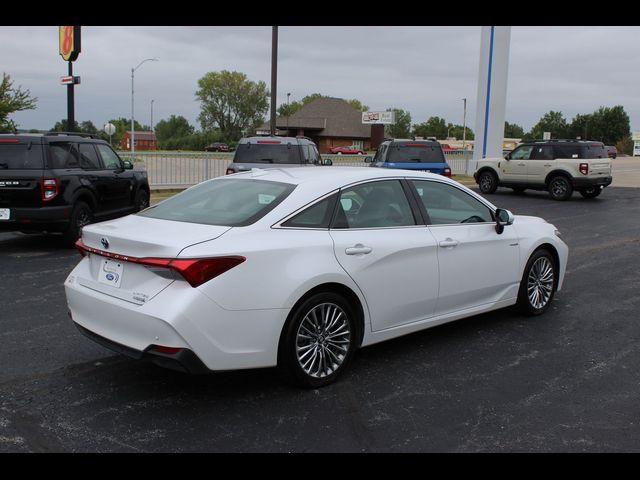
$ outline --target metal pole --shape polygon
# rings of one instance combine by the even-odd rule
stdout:
[[[289,101],[291,93],[287,93],[287,135],[289,135],[289,123],[290,107],[290,103]]]
[[[68,113],[67,117],[68,127],[68,131],[71,132],[75,131],[74,98],[74,92],[73,69],[73,62],[69,60],[68,65],[68,74],[72,79],[71,83],[67,85],[67,107]]]
[[[464,107],[463,120],[463,152],[467,151],[466,150],[466,103],[467,99],[463,98]]]
[[[151,130],[153,133],[153,105],[154,101],[152,98],[151,103]]]
[[[133,67],[131,70],[131,129],[130,142],[131,158],[130,160],[133,164],[134,160],[134,103],[134,73],[135,69]]]
[[[271,101],[270,124],[270,132],[273,137],[276,131],[276,107],[277,85],[277,57],[278,35],[278,26],[272,26],[272,54],[271,77]]]

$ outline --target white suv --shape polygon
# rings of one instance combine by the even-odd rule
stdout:
[[[504,158],[487,158],[479,161],[474,176],[483,194],[493,194],[499,186],[512,188],[515,192],[520,193],[526,189],[547,190],[554,200],[568,200],[575,189],[584,197],[589,199],[597,197],[612,181],[611,162],[605,145],[601,142],[574,140],[546,140],[540,141],[524,142]]]

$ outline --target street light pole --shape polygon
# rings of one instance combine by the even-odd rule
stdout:
[[[154,101],[152,98],[151,103],[151,130],[153,133],[153,105]]]
[[[291,93],[287,93],[287,135],[289,135],[289,120],[290,110],[289,112],[290,107],[290,103],[289,101]]]
[[[467,99],[463,98],[464,107],[463,120],[463,152],[467,151],[466,150],[466,105]]]
[[[134,72],[143,64],[148,61],[159,61],[155,58],[148,58],[139,63],[136,67],[131,69],[131,136],[130,140],[131,144],[131,162],[135,161],[134,160],[134,155],[135,151],[134,144],[135,140],[134,125]]]

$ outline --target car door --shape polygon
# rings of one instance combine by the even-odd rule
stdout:
[[[387,180],[382,179],[346,187],[341,190],[335,219],[330,230],[334,245],[335,256],[340,264],[356,283],[365,297],[370,314],[372,331],[378,331],[421,320],[433,315],[438,293],[438,275],[437,246],[433,237],[428,230],[416,216],[405,193],[405,188],[399,179]]]
[[[554,159],[554,148],[550,145],[537,145],[533,147],[530,158],[527,162],[527,183],[544,185],[546,176],[555,168],[556,163]]]
[[[107,144],[95,144],[101,158],[106,180],[108,181],[108,194],[112,210],[123,210],[129,208],[133,205],[133,192],[135,185],[135,180],[133,170],[126,170],[122,161],[114,151]]]
[[[500,162],[500,173],[501,181],[508,183],[525,183],[527,180],[527,163],[530,157],[533,147],[530,145],[524,145],[517,148],[510,153],[506,160]]]
[[[512,297],[517,295],[519,280],[518,276],[519,256],[518,239],[514,228],[506,226],[502,234],[496,234],[494,217],[490,208],[472,195],[453,185],[435,180],[414,180],[408,182],[413,186],[428,219],[428,229],[436,240],[439,270],[439,295],[435,310],[435,315],[445,315]]]

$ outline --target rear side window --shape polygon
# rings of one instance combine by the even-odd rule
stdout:
[[[50,155],[49,168],[56,169],[78,168],[80,166],[78,149],[76,144],[67,142],[50,143],[49,149]]]
[[[146,217],[185,222],[214,225],[231,226],[245,226],[256,222],[283,201],[294,189],[295,185],[285,183],[251,179],[243,179],[221,178],[222,179],[204,182],[137,214]]]
[[[299,228],[319,228],[328,229],[334,209],[335,202],[337,198],[337,193],[328,197],[307,208],[295,216],[284,223],[282,225],[286,227]]]
[[[414,144],[409,143],[405,144],[390,145],[386,161],[394,163],[445,163],[445,159],[440,145]]]
[[[583,158],[589,159],[594,158],[608,158],[608,152],[607,148],[603,145],[599,144],[587,144],[589,145],[583,146],[584,156]]]
[[[299,146],[296,144],[272,144],[268,143],[262,144],[253,144],[247,143],[238,145],[234,158],[234,163],[253,163],[276,164],[281,164],[302,163]]]
[[[582,148],[578,145],[554,145],[555,154],[555,158],[584,158],[583,155]]]
[[[42,146],[32,144],[30,148],[28,144],[0,144],[0,171],[4,169],[44,169]]]

